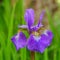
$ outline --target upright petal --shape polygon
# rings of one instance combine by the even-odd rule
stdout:
[[[30,29],[30,28],[34,23],[34,10],[32,9],[27,9],[25,13],[24,17],[29,29]]]
[[[42,23],[43,18],[45,13],[45,10],[43,10],[41,14],[39,20],[38,25],[39,27]]]
[[[25,35],[21,32],[17,33],[15,36],[11,37],[13,38],[11,39],[15,46],[18,51],[21,47],[22,48],[26,46],[26,39]]]

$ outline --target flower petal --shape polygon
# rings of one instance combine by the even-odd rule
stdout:
[[[38,37],[31,34],[29,38],[27,43],[27,47],[29,50],[36,51],[43,53],[46,48],[51,44],[53,36],[52,32],[49,30],[46,31],[42,34],[40,35],[42,36],[38,36]]]
[[[45,31],[41,36],[41,41],[40,39],[38,45],[39,43],[39,49],[41,53],[43,53],[45,49],[49,46],[50,46],[50,45],[52,41],[53,35],[51,31],[49,30]]]
[[[39,48],[39,52],[42,53],[44,52],[46,48],[47,48],[44,44],[40,43],[40,40],[38,44]]]
[[[42,27],[44,25],[40,24],[39,26],[37,25],[31,27],[31,31],[36,31]]]
[[[42,23],[43,18],[45,13],[45,10],[43,10],[40,16],[39,23],[38,21],[38,25],[39,27]]]
[[[21,48],[25,47],[26,45],[26,39],[25,35],[21,32],[18,33],[14,36],[13,36],[11,40],[12,40],[12,41],[16,47],[17,51],[18,50]]]
[[[45,43],[48,47],[51,43],[53,38],[53,33],[49,30],[45,30],[43,34],[40,36],[42,37],[41,41],[43,42],[44,40],[44,45]]]
[[[27,42],[27,48],[32,51],[39,51],[38,44],[38,40],[39,38],[36,39],[34,36],[35,35],[30,35],[30,36]]]
[[[28,29],[28,26],[26,25],[22,25],[20,26],[19,24],[18,28],[27,29]]]
[[[34,10],[30,8],[31,9],[27,9],[25,13],[24,17],[29,29],[30,29],[30,28],[34,23]]]

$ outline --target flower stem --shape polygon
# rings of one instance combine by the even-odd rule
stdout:
[[[35,60],[35,52],[33,51],[31,51],[31,60]]]

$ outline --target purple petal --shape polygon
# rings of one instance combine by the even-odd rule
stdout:
[[[39,26],[37,25],[31,27],[31,31],[36,31],[44,25],[40,24]]]
[[[40,16],[40,21],[42,21],[45,13],[45,10],[43,10]]]
[[[26,25],[22,25],[20,26],[19,24],[18,28],[27,29],[28,29],[28,26]]]
[[[42,23],[43,18],[45,13],[45,10],[43,10],[40,16],[39,23],[38,21],[38,25],[39,27]]]
[[[14,36],[13,36],[11,40],[12,40],[12,41],[16,47],[17,51],[18,50],[21,48],[25,47],[26,45],[26,39],[25,35],[21,32],[18,33]]]
[[[42,53],[44,52],[46,48],[47,48],[44,44],[40,43],[40,40],[38,44],[39,48],[39,52]]]
[[[52,41],[53,35],[51,31],[49,30],[45,31],[41,36],[41,39],[38,44],[39,44],[39,48],[41,49],[39,49],[41,53],[43,53],[45,49],[49,46],[50,46],[50,45]]]
[[[27,9],[25,13],[24,17],[29,29],[30,29],[30,28],[34,23],[34,10],[32,9]]]
[[[42,39],[41,37],[41,42],[42,42],[46,45],[49,46],[51,43],[53,37],[53,33],[49,30],[45,30],[43,34],[41,35]],[[43,42],[43,41],[44,41],[45,42]]]
[[[38,51],[38,42],[35,40],[34,35],[30,35],[30,36],[27,42],[27,48],[32,51]]]
[[[43,53],[46,48],[51,44],[53,36],[52,32],[49,30],[45,31],[44,31],[43,35],[42,33],[41,36],[37,36],[31,35],[30,36],[27,43],[27,48],[30,50],[34,51],[38,51],[42,53]]]
[[[51,41],[53,37],[53,33],[49,30],[47,30],[47,33],[50,39]]]

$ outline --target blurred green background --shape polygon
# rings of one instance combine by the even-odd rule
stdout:
[[[12,42],[11,39],[12,36],[17,33],[18,29],[18,25],[21,24],[19,25],[24,24],[25,24],[24,17],[24,13],[25,9],[30,8],[28,7],[36,8],[35,4],[36,5],[37,5],[37,7],[39,6],[40,5],[41,6],[42,6],[40,10],[45,9],[46,9],[47,18],[49,22],[50,29],[51,29],[54,35],[54,36],[51,46],[46,49],[43,54],[42,54],[38,52],[35,53],[35,60],[60,60],[60,0],[55,0],[57,1],[53,0],[44,0],[40,2],[38,1],[40,0],[0,0],[0,60],[31,60],[30,57],[30,51],[25,48],[21,49],[18,51],[16,51],[15,47]],[[37,9],[37,11],[40,9],[38,7]],[[26,31],[23,32],[28,33]],[[25,35],[28,36],[28,34]],[[38,6],[37,4],[39,4]]]

